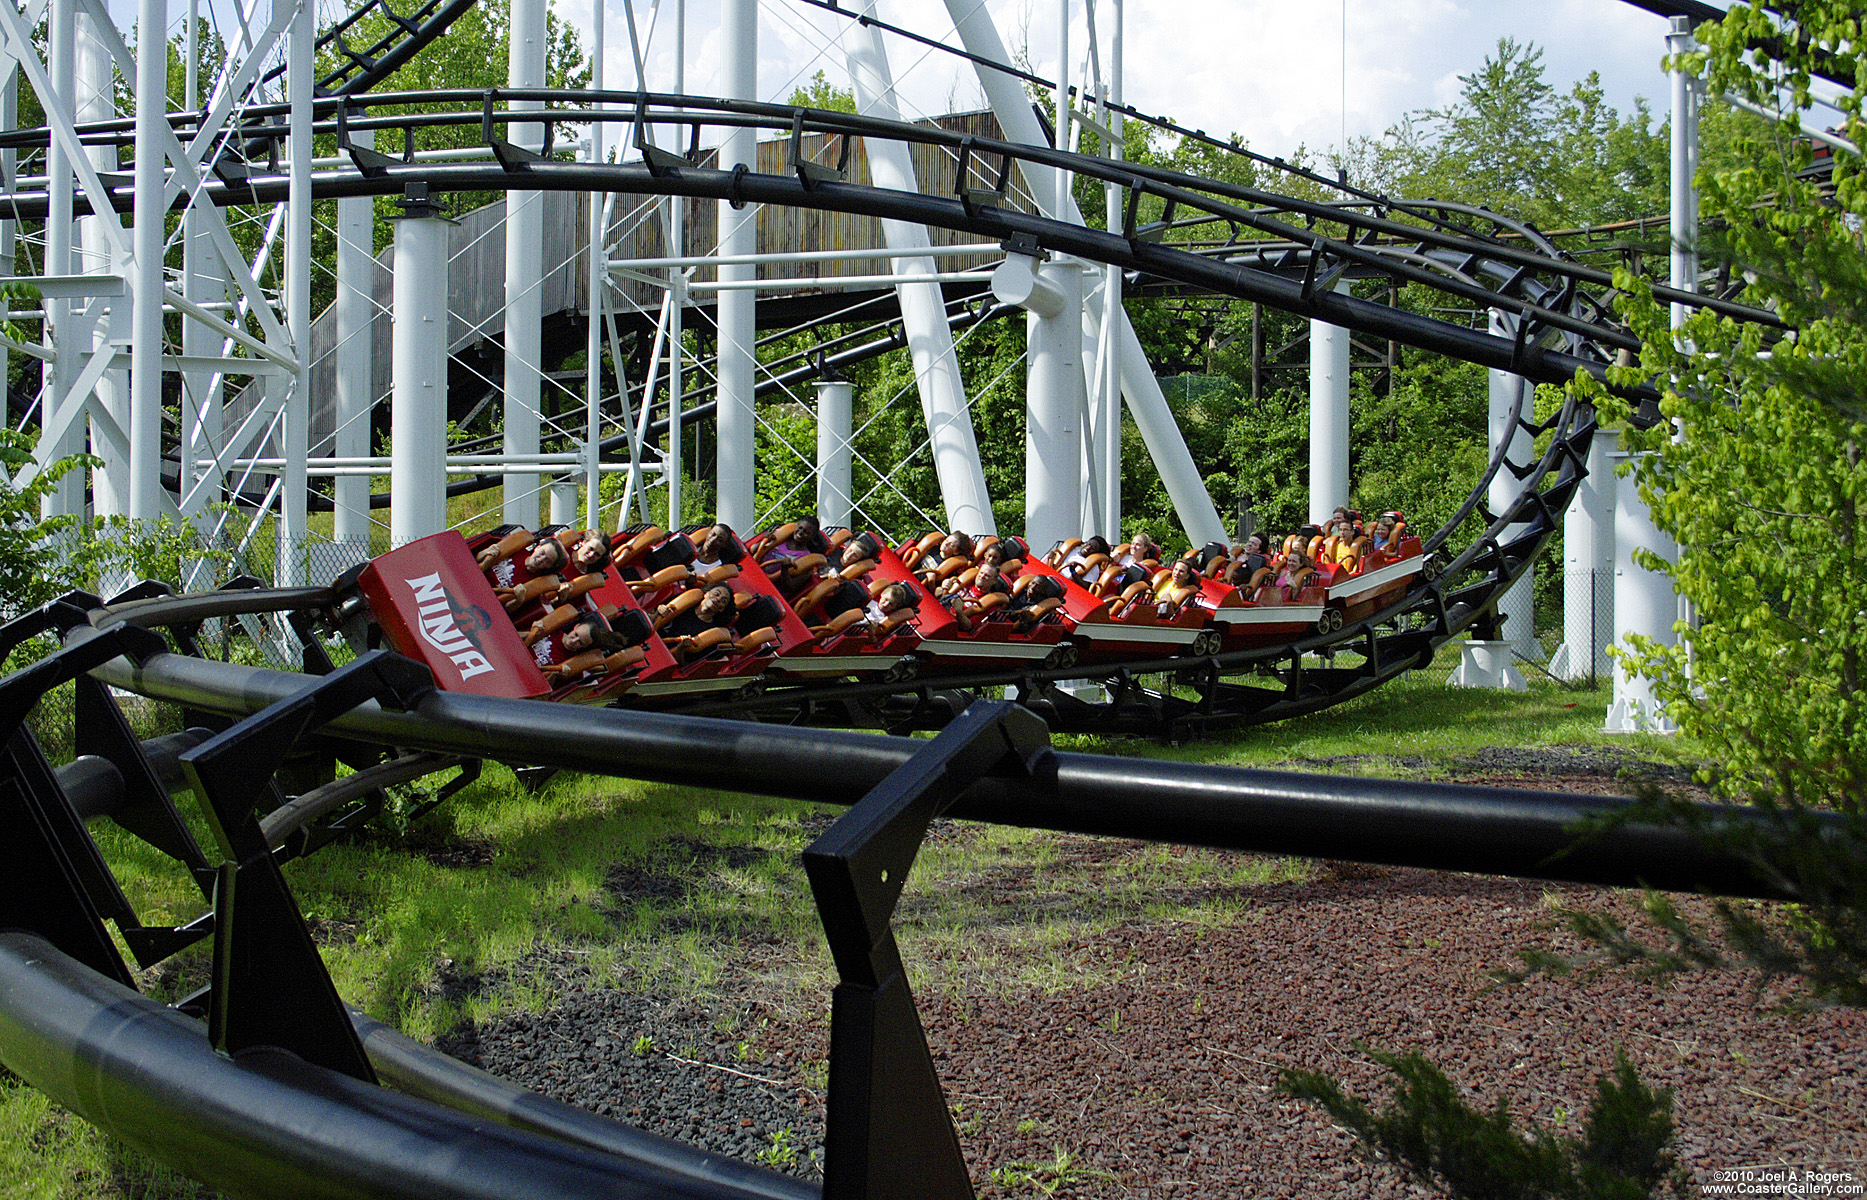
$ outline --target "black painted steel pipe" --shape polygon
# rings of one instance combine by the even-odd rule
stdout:
[[[91,971],[30,933],[0,931],[0,1062],[57,1101],[125,1142],[210,1185],[239,1194],[334,1200],[419,1196],[455,1200],[642,1200],[684,1197],[694,1200],[794,1200],[795,1192],[669,1169],[669,1158],[650,1163],[499,1125],[314,1066],[282,1050],[260,1049],[225,1057],[210,1048],[204,1025]]]
[[[1251,851],[1565,881],[1790,899],[1746,863],[1677,828],[1632,823],[1579,840],[1578,824],[1611,817],[1626,807],[1621,800],[1434,783],[1337,777],[1058,752],[1044,775],[1028,781],[994,777],[970,789],[948,813],[955,817],[1015,826]],[[842,804],[852,803],[912,756],[919,742],[884,736],[435,692],[406,714],[368,703],[326,726],[325,733],[364,741],[633,778]],[[235,715],[257,711],[303,686],[293,674],[169,655],[156,655],[139,668],[117,658],[96,672],[112,684],[163,700]],[[1746,824],[1760,819],[1748,809],[1725,807],[1707,811],[1715,820]]]
[[[108,816],[122,806],[125,800],[124,780],[118,768],[109,760],[93,755],[80,755],[71,762],[54,768],[55,776],[78,815],[87,822]]]

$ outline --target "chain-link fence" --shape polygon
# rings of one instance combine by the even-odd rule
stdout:
[[[112,565],[97,582],[96,591],[108,599],[152,576],[182,591],[212,591],[243,575],[273,585],[283,577],[298,585],[324,586],[369,558],[368,544],[307,539],[286,571],[280,571],[275,541],[263,531],[257,536],[219,535],[196,540],[183,555],[143,562],[131,553]],[[300,670],[304,661],[304,643],[284,615],[263,613],[203,622],[195,637],[202,652],[216,659],[285,670]],[[74,688],[66,684],[45,694],[27,719],[53,763],[69,762],[74,754]],[[181,729],[180,711],[119,690],[117,697],[138,736],[145,738]],[[55,649],[50,636],[32,639],[7,658],[4,669],[18,669]],[[339,640],[324,643],[325,653],[340,665],[352,655]]]
[[[1569,569],[1563,576],[1561,623],[1562,640],[1549,661],[1549,673],[1560,679],[1594,686],[1612,678],[1612,665],[1606,651],[1614,640],[1614,579],[1612,571],[1597,569]]]

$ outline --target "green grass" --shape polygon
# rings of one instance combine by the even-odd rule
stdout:
[[[1698,749],[1687,740],[1654,735],[1607,734],[1603,729],[1611,693],[1605,682],[1596,689],[1570,687],[1539,678],[1523,693],[1455,689],[1444,685],[1457,657],[1443,652],[1432,667],[1403,676],[1366,695],[1326,711],[1291,721],[1227,732],[1177,747],[1159,747],[1136,741],[1112,744],[1096,739],[1057,739],[1058,744],[1094,752],[1135,753],[1178,761],[1247,766],[1271,766],[1339,756],[1417,757],[1445,765],[1489,747],[1545,747],[1558,744],[1607,745],[1664,761],[1696,761]],[[1389,762],[1367,764],[1378,774],[1408,774]]]
[[[98,1131],[10,1074],[0,1070],[0,1196],[10,1200],[110,1200],[127,1197],[151,1200],[206,1200],[216,1194]]]
[[[342,995],[415,1036],[429,1039],[463,1022],[553,1005],[566,977],[554,964],[575,963],[580,987],[593,981],[693,995],[748,988],[809,1019],[823,1020],[834,975],[798,856],[838,809],[808,803],[591,777],[560,776],[536,793],[490,763],[482,779],[400,836],[386,833],[330,847],[286,870]],[[924,846],[897,912],[896,929],[918,993],[962,997],[1034,987],[1057,993],[1105,982],[1124,967],[1105,963],[1093,977],[1074,949],[1085,935],[1135,921],[1226,925],[1255,919],[1249,888],[1306,875],[1308,863],[1177,847],[1112,843],[1018,829],[943,823]],[[1484,747],[1606,743],[1657,758],[1690,760],[1694,747],[1674,739],[1610,737],[1600,732],[1609,693],[1538,684],[1522,695],[1445,688],[1443,665],[1329,712],[1173,748],[1146,741],[1058,737],[1062,749],[1268,767],[1350,755],[1358,761],[1313,768],[1396,775],[1434,774]],[[0,1197],[194,1198],[211,1195],[96,1131],[16,1080],[0,1077]],[[165,858],[111,827],[98,827],[99,844],[145,923],[187,920],[205,907],[191,880]],[[142,977],[149,994],[169,1000],[205,982],[208,952],[199,946]],[[1014,1165],[1020,1187],[1036,1195],[1070,1180],[1073,1161],[1064,1150],[1053,1163]],[[635,904],[621,898],[617,881],[657,884],[665,893]],[[750,1031],[745,1057],[758,1061],[757,1030]],[[1424,759],[1426,767],[1398,767],[1392,756]],[[455,861],[463,850],[487,862]]]

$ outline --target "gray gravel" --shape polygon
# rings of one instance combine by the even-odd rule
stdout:
[[[712,1006],[592,985],[575,987],[544,1014],[512,1014],[478,1026],[459,1029],[436,1042],[444,1052],[542,1094],[707,1150],[815,1178],[821,1157],[821,1104],[799,1083],[770,1077],[764,1064],[747,1061],[738,1051],[746,1025],[757,1018],[759,1006]]]

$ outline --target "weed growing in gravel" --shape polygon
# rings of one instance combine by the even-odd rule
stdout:
[[[794,1132],[786,1126],[773,1133],[771,1144],[757,1153],[757,1160],[764,1165],[778,1169],[787,1169],[796,1165],[798,1156],[796,1147],[793,1143]]]
[[[1109,1173],[1080,1162],[1075,1154],[1060,1147],[1055,1147],[1051,1161],[1039,1163],[1019,1162],[992,1169],[990,1176],[995,1185],[1017,1191],[1027,1191],[1042,1196],[1051,1196],[1068,1187],[1078,1186],[1114,1178]]]

